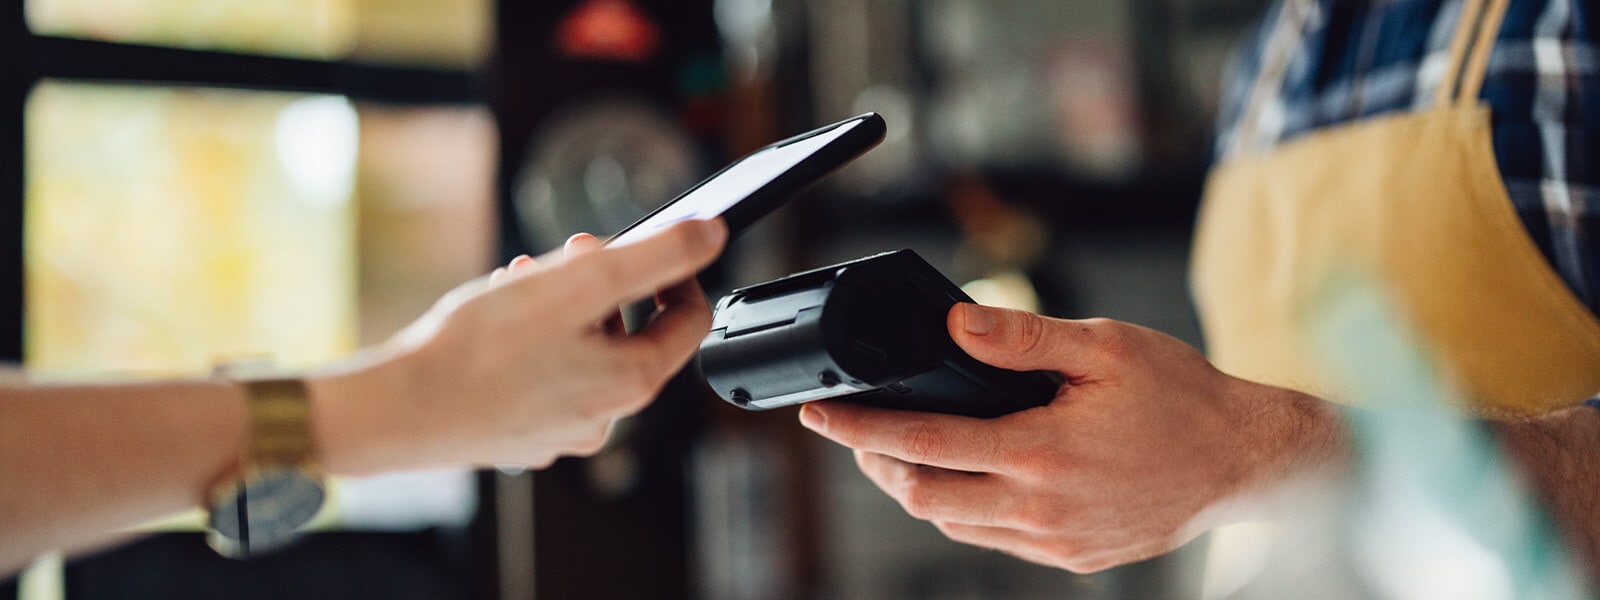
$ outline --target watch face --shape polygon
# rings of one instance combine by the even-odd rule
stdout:
[[[313,518],[322,507],[326,498],[325,486],[316,474],[292,467],[276,467],[252,471],[233,492],[219,495],[210,507],[209,524],[212,533],[209,539],[214,548],[225,555],[243,557],[281,547],[296,537],[296,532]]]

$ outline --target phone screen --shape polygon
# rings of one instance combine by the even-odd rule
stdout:
[[[680,221],[695,219],[710,219],[720,215],[784,173],[798,165],[809,156],[850,132],[857,123],[844,123],[823,132],[786,144],[760,150],[734,163],[650,216],[609,240],[607,244],[625,244]]]

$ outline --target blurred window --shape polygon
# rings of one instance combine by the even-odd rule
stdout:
[[[30,369],[43,374],[80,375],[104,371],[149,374],[204,374],[216,361],[268,355],[285,364],[302,366],[324,362],[351,352],[355,343],[355,223],[352,202],[358,139],[358,117],[349,100],[339,96],[45,82],[35,89],[27,109],[25,226],[25,353]]]
[[[467,67],[481,64],[490,40],[491,6],[489,0],[25,0],[28,27],[39,35],[325,60],[349,60],[449,67]]]
[[[311,366],[345,356],[363,342],[381,341],[421,314],[441,293],[483,271],[494,255],[493,184],[496,144],[492,119],[484,108],[354,104],[344,96],[46,81],[35,88],[26,109],[26,191],[24,203],[25,358],[32,374],[79,380],[107,376],[203,375],[220,359],[268,356],[287,366]],[[342,483],[331,518],[345,525],[377,530],[466,523],[475,503],[471,473],[458,471],[390,476]],[[194,528],[192,517],[176,524]]]
[[[7,359],[22,358],[32,375],[58,380],[205,375],[216,361],[269,356],[289,368],[323,364],[389,336],[422,313],[441,293],[488,270],[498,246],[494,218],[495,126],[471,82],[488,49],[493,14],[489,0],[23,0],[14,20],[0,20],[0,42],[17,49],[1,70],[10,83],[0,109],[13,116],[0,144],[21,150],[0,164],[0,184],[13,209],[0,224],[23,241],[0,257],[0,273],[22,290],[0,299],[0,345]],[[406,531],[467,524],[476,508],[476,477],[468,470],[447,470],[338,481],[320,524],[364,531]],[[148,526],[157,529],[199,529],[198,510]],[[338,68],[261,56],[340,61]],[[44,565],[32,573],[34,583],[60,578]],[[153,51],[133,46],[166,46],[195,52]]]

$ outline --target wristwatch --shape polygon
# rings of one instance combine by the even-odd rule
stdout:
[[[212,489],[207,500],[208,543],[220,554],[235,558],[245,558],[281,548],[298,538],[300,529],[319,512],[327,496],[325,478],[315,459],[309,398],[304,380],[291,378],[235,380],[246,392],[249,412],[248,437],[239,466]]]

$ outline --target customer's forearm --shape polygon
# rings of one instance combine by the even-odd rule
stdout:
[[[1562,530],[1562,534],[1577,559],[1588,568],[1591,577],[1600,582],[1600,411],[1584,405],[1530,419],[1496,424],[1496,430],[1507,452],[1517,464],[1536,493],[1543,499]]]
[[[56,549],[77,549],[104,541],[120,528],[196,506],[204,489],[237,461],[246,426],[246,409],[240,388],[218,381],[191,381],[128,384],[39,386],[14,383],[0,384],[0,483],[0,540],[0,574],[15,571],[34,553]]]
[[[182,380],[93,384],[34,384],[17,376],[0,378],[0,578],[16,570],[35,554],[55,550],[78,551],[111,542],[127,527],[202,505],[208,491],[237,468],[245,446],[248,412],[242,385],[222,380]],[[334,474],[357,475],[427,464],[427,456],[417,447],[433,437],[405,419],[390,401],[403,395],[391,388],[396,380],[394,354],[368,354],[305,374],[311,403],[313,445],[322,467]]]

